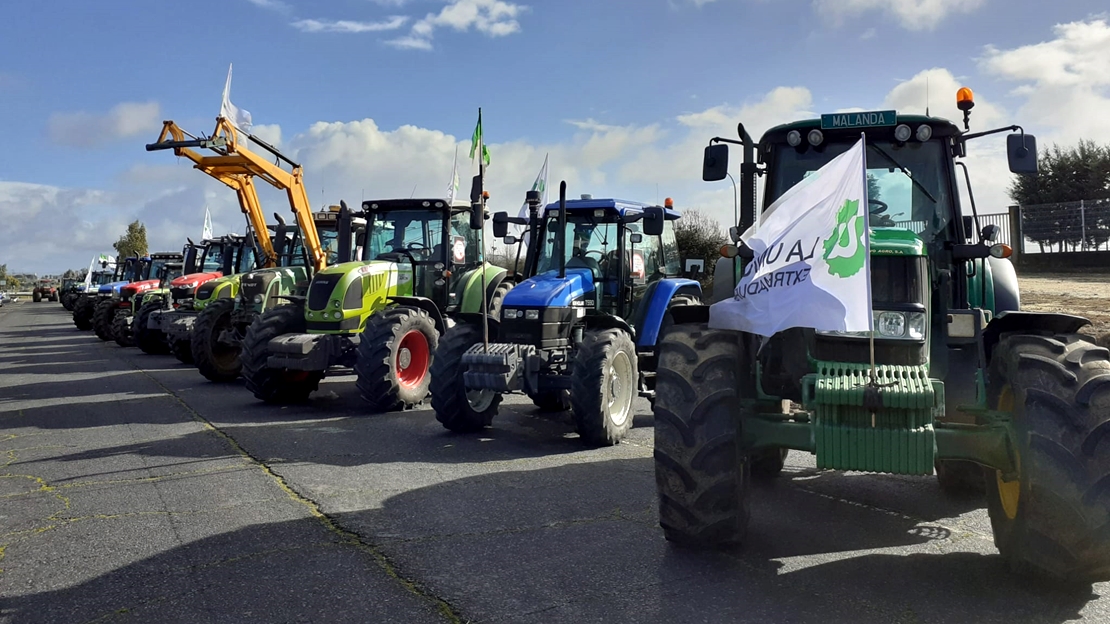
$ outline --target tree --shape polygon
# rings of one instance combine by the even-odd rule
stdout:
[[[706,283],[711,275],[717,259],[720,258],[720,248],[728,242],[727,238],[718,221],[697,210],[684,210],[681,218],[675,221],[675,233],[678,250],[683,259],[703,259],[705,263],[705,270]]]
[[[867,173],[867,186],[868,198],[872,200],[881,200],[881,190],[877,178],[873,175],[875,174]]]
[[[1096,248],[1107,241],[1107,232],[1110,228],[1110,213],[1104,200],[1110,199],[1110,145],[1103,146],[1089,140],[1082,140],[1074,146],[1062,148],[1056,144],[1045,150],[1039,159],[1039,173],[1035,176],[1016,176],[1008,189],[1011,200],[1022,207],[1023,232],[1026,237],[1038,243],[1043,251],[1046,247],[1075,248],[1085,243]],[[1062,204],[1084,201],[1084,214],[1080,215],[1079,205]],[[1086,229],[1088,239],[1083,242],[1081,232]]]
[[[120,259],[136,256],[144,256],[148,254],[148,250],[147,237],[145,225],[137,220],[128,225],[126,233],[117,240],[113,245]]]

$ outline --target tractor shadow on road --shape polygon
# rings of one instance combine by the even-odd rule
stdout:
[[[815,506],[810,496],[785,487],[755,499],[747,547],[731,552],[682,551],[665,542],[656,524],[653,472],[650,457],[569,464],[532,470],[503,471],[448,480],[398,493],[360,511],[332,514],[338,534],[312,519],[260,524],[200,539],[124,566],[68,588],[8,598],[0,614],[21,622],[86,620],[116,614],[146,621],[203,619],[215,612],[231,620],[332,621],[375,596],[342,579],[348,575],[382,574],[378,559],[359,550],[368,548],[388,560],[397,574],[451,604],[464,620],[534,622],[822,621],[863,623],[916,622],[1030,622],[1054,624],[1076,619],[1104,587],[1052,590],[1009,577],[997,555],[961,550],[936,554],[928,538],[912,532],[918,521],[833,501]],[[23,575],[25,550],[9,547],[5,574],[11,584]],[[354,559],[335,559],[342,550],[356,555]],[[290,484],[311,499],[314,492]],[[52,565],[69,565],[64,557]]]

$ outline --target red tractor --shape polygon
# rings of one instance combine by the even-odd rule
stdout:
[[[32,291],[32,302],[40,302],[44,300],[55,302],[59,300],[57,285],[53,280],[47,279],[41,279]]]

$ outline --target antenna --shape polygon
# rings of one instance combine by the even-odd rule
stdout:
[[[410,199],[411,199],[415,196],[415,192],[417,188],[417,184],[414,184],[414,187],[411,194],[410,195]]]
[[[926,117],[930,116],[929,111],[930,96],[929,95],[929,77],[930,76],[926,75],[926,104],[925,115]]]

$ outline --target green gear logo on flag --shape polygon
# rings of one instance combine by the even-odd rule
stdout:
[[[837,213],[837,224],[831,236],[824,241],[823,247],[824,251],[823,258],[827,262],[829,273],[844,278],[853,276],[863,268],[866,260],[867,249],[863,239],[865,223],[859,214],[859,200],[847,200]]]

